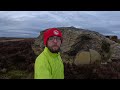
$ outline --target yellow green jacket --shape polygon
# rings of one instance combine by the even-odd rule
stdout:
[[[44,50],[36,59],[34,69],[34,79],[64,79],[64,68],[62,60],[60,56],[60,53],[56,54],[58,53],[51,53],[47,47],[46,46]]]

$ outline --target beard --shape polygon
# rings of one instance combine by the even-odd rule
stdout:
[[[60,47],[56,46],[56,45],[53,46],[49,47],[51,46],[47,46],[50,51],[50,52],[55,53],[61,52],[60,51]],[[55,48],[54,50],[54,47],[58,47],[57,49]]]

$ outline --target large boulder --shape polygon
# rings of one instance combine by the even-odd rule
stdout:
[[[106,61],[106,62],[111,59],[116,59],[120,58],[120,53],[119,49],[120,45],[118,43],[116,48],[116,42],[113,41],[108,38],[107,38],[103,35],[97,32],[83,29],[72,27],[57,27],[62,31],[63,35],[63,42],[61,46],[61,54],[62,58],[65,63],[75,63],[76,65],[83,64],[88,64],[93,63],[97,61],[102,61],[100,62]],[[34,45],[32,47],[34,48],[34,52],[38,55],[43,51],[44,47],[43,40],[43,35],[44,31],[45,30],[41,31],[39,36],[38,37],[35,41]],[[117,57],[116,55],[117,53]]]

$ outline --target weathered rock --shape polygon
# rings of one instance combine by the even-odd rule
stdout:
[[[115,41],[116,43],[118,41],[118,37],[116,36],[105,36],[111,40]]]
[[[85,64],[90,64],[90,53],[86,51],[82,51],[84,52],[77,53],[76,57],[75,58],[74,64],[76,65]]]
[[[85,64],[93,64],[95,62],[99,62],[101,59],[101,55],[96,51],[91,49],[88,51],[82,51],[78,53],[77,54],[75,58],[74,64],[76,65]]]
[[[107,38],[103,35],[98,33],[98,32],[82,29],[73,27],[58,27],[58,29],[60,29],[62,31],[63,35],[63,42],[61,46],[61,54],[63,61],[67,63],[70,62],[68,63],[72,63],[74,62],[76,57],[78,56],[76,55],[80,56],[79,55],[78,53],[82,51],[89,51],[90,49],[95,50],[92,53],[94,52],[93,56],[95,54],[97,54],[97,57],[92,58],[92,63],[97,60],[98,56],[100,61],[100,58],[103,59],[109,60],[111,58],[110,53],[112,54],[111,51],[111,45],[115,44],[115,42]],[[44,31],[41,31],[39,36],[35,41],[34,45],[33,45],[35,53],[37,50],[37,55],[38,55],[42,52],[44,48],[43,39],[43,35]],[[41,49],[38,49],[39,48]]]
[[[90,49],[90,63],[95,63],[93,62],[100,61],[101,60],[101,56],[97,51]]]
[[[119,59],[120,61],[120,44],[116,43],[112,45],[111,46],[111,59],[116,60],[118,60]]]
[[[5,69],[4,67],[0,72],[2,73],[6,73],[7,71],[6,67]]]

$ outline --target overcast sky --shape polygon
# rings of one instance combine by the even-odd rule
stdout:
[[[39,36],[39,32],[42,30],[53,27],[68,27],[73,26],[77,28],[90,29],[88,30],[96,31],[102,34],[107,35],[117,35],[120,39],[120,11],[0,11],[0,37],[37,37]]]

